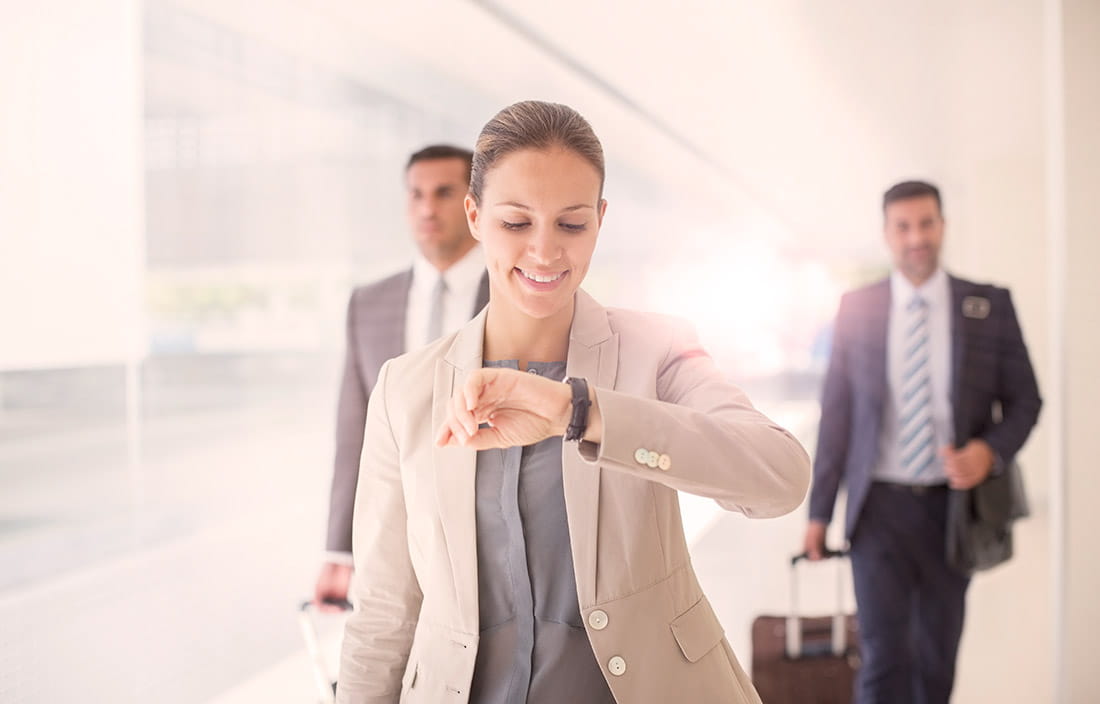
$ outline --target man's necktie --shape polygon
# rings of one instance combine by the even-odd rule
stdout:
[[[433,289],[432,294],[426,342],[430,342],[442,336],[442,330],[444,305],[444,300],[447,290],[447,286],[444,278],[440,275]]]
[[[930,341],[928,329],[928,304],[917,295],[906,307],[903,364],[902,399],[899,410],[899,438],[901,454],[901,467],[910,478],[919,482],[935,462],[935,441],[932,414],[932,393],[930,363]]]

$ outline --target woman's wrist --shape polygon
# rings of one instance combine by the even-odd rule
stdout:
[[[558,384],[558,391],[555,395],[555,402],[558,406],[557,415],[553,416],[554,420],[553,433],[564,437],[573,419],[573,389],[569,382]],[[591,384],[587,384],[588,400],[588,408],[585,415],[584,432],[580,439],[586,442],[593,442],[597,443],[603,439],[604,422],[596,398],[596,389]]]
[[[547,398],[548,408],[547,416],[552,419],[552,428],[554,436],[564,436],[570,423],[573,414],[572,393],[571,386],[567,383],[555,383],[553,385],[553,393]],[[588,409],[586,428],[581,440],[589,442],[598,443],[602,441],[602,416],[599,409],[595,389],[589,384],[588,389],[588,397],[591,404]]]
[[[560,383],[554,382],[554,394],[551,400],[551,417],[554,421],[553,426],[553,434],[564,436],[572,416],[572,394],[570,384],[562,382]]]

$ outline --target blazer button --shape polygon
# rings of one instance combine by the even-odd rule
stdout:
[[[663,471],[668,471],[671,466],[671,457],[667,454],[661,454],[658,459],[658,468]]]
[[[644,448],[638,448],[636,451],[634,456],[636,461],[640,464],[647,464],[649,452]]]
[[[606,628],[608,624],[608,615],[603,611],[598,609],[591,612],[588,619],[590,627],[596,630],[602,630]]]
[[[658,466],[660,456],[658,452],[650,451],[647,456],[646,463],[650,468],[657,468]]]
[[[610,673],[616,676],[621,676],[625,674],[627,667],[626,662],[621,656],[613,656],[608,663],[608,668]]]

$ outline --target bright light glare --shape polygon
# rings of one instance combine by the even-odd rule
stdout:
[[[662,311],[686,318],[695,324],[704,345],[727,369],[732,363],[737,376],[765,376],[788,370],[801,370],[809,367],[814,343],[834,313],[840,288],[820,262],[788,257],[770,243],[758,240],[731,242],[729,237],[713,237],[723,243],[708,250],[707,256],[679,260],[670,267],[675,273],[669,285],[662,288],[654,304]]]

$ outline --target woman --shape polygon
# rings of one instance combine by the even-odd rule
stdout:
[[[754,409],[741,391],[726,381],[687,326],[666,317],[604,308],[579,288],[588,269],[605,210],[603,149],[585,119],[566,106],[530,101],[506,107],[487,124],[478,139],[466,208],[471,233],[483,244],[491,288],[489,306],[458,333],[384,365],[369,406],[354,526],[358,609],[348,621],[339,680],[338,702],[612,703],[671,702],[759,702],[692,571],[679,512],[678,489],[715,499],[722,507],[756,517],[781,515],[801,504],[810,477],[807,454],[793,437]]]

